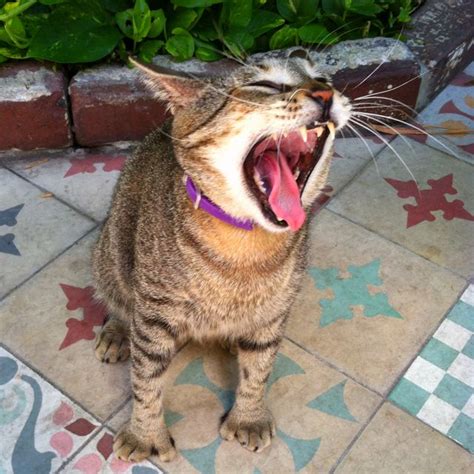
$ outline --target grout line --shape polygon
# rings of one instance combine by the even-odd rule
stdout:
[[[330,474],[333,474],[349,453],[354,445],[360,438],[381,408],[385,402],[385,400],[381,400],[381,401],[374,411],[369,417],[365,424],[361,428],[346,448],[329,471]]]
[[[99,224],[96,224],[84,234],[72,243],[62,250],[56,255],[43,265],[37,269],[25,279],[18,284],[2,296],[0,298],[0,303],[7,299],[11,294],[15,292],[19,289],[25,284],[32,279],[39,273],[51,264],[57,260],[74,246],[80,243],[81,240],[87,237],[95,231],[99,226]]]
[[[405,373],[432,338],[434,334],[443,323],[446,319],[448,315],[459,301],[462,295],[469,286],[469,282],[466,282],[466,284],[460,292],[454,301],[447,310],[442,317],[439,322],[435,327],[429,334],[426,339],[422,342],[418,350],[415,355],[411,358],[409,362],[403,369],[400,374],[395,381],[391,386],[387,394],[386,400],[389,401],[388,397],[395,387],[403,377]],[[410,412],[409,415],[413,416]]]
[[[467,277],[462,275],[451,269],[443,266],[437,263],[432,261],[427,258],[404,246],[400,243],[390,239],[388,237],[378,233],[372,229],[342,214],[329,208],[328,207],[327,211],[365,230],[387,242],[391,243],[413,255],[418,257],[427,262],[435,266],[452,274],[452,275],[462,279],[462,280],[467,281]]]
[[[53,199],[57,201],[76,212],[78,214],[90,220],[96,224],[100,224],[102,221],[96,219],[87,214],[83,211],[72,204],[66,201],[62,198],[53,193]],[[4,168],[19,178],[25,181],[43,192],[52,192],[51,190],[44,187],[32,181],[17,171],[9,167],[4,163],[3,164]]]
[[[288,335],[283,337],[304,351],[312,356],[325,365],[329,366],[332,369],[342,374],[358,385],[368,390],[374,394],[380,397],[384,398],[383,394],[370,387],[364,383],[358,380],[347,372],[320,355],[304,347],[304,346],[290,338]]]
[[[72,462],[77,455],[81,453],[81,452],[94,438],[98,437],[99,433],[103,430],[103,426],[99,426],[101,427],[98,427],[95,433],[94,433],[86,440],[70,455],[65,459],[55,472],[55,474],[57,474],[61,472],[68,464]]]
[[[40,370],[36,368],[31,363],[27,362],[25,358],[21,356],[14,350],[9,347],[2,342],[0,342],[0,347],[2,348],[11,354],[16,358],[24,365],[53,387],[56,390],[79,407],[96,421],[98,425],[102,426],[102,422],[94,415],[80,402],[79,402],[60,387],[56,385],[53,381]]]
[[[132,400],[132,395],[129,395],[123,403],[119,405],[116,409],[112,411],[110,415],[105,419],[103,423],[103,427],[113,432],[114,433],[116,433],[116,430],[111,427],[107,424]]]

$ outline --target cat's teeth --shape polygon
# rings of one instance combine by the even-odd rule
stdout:
[[[327,125],[327,127],[331,136],[331,138],[335,139],[335,127],[333,122],[328,122]]]
[[[305,143],[307,142],[307,131],[306,126],[301,126],[299,129],[299,131]]]
[[[322,127],[317,127],[315,130],[316,133],[318,138],[321,136],[324,130],[324,128]]]
[[[272,134],[271,137],[276,143],[278,136],[277,138],[277,134],[276,132]]]
[[[294,173],[294,179],[297,180],[300,174],[300,170],[301,169],[297,168]]]

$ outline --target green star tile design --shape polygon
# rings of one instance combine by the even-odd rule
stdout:
[[[401,315],[389,303],[387,295],[382,292],[371,294],[368,289],[368,285],[375,286],[380,286],[384,283],[379,276],[380,260],[376,259],[367,264],[359,266],[351,265],[347,268],[352,277],[344,279],[340,277],[339,268],[320,269],[316,267],[309,268],[309,272],[318,289],[331,289],[334,294],[334,299],[323,299],[319,302],[323,310],[320,321],[320,326],[325,327],[341,319],[349,320],[353,318],[353,306],[360,305],[364,307],[364,317],[384,316],[402,319]]]
[[[181,414],[174,412],[170,410],[165,410],[165,414],[164,416],[166,425],[169,427],[176,423],[182,419],[185,418]]]
[[[192,361],[187,365],[176,379],[175,385],[192,384],[200,386],[208,389],[216,395],[221,402],[225,411],[229,411],[232,406],[234,401],[234,391],[221,388],[212,382],[205,373],[202,356]]]
[[[402,378],[388,398],[393,402],[413,415],[416,415],[422,407],[431,394],[409,381],[403,378]]]
[[[281,378],[286,376],[293,375],[304,374],[305,372],[298,364],[288,357],[281,353],[278,353],[274,364],[273,369],[268,381],[267,386],[267,392],[273,384]]]
[[[452,363],[456,358],[458,356],[459,352],[453,349],[442,342],[434,338],[432,338],[424,348],[420,354],[420,356],[424,359],[445,370],[447,370]]]
[[[334,386],[307,404],[308,407],[315,409],[339,418],[351,421],[357,421],[350,412],[344,400],[344,389],[347,381],[344,381]]]
[[[471,418],[461,413],[449,431],[448,435],[460,443],[472,453],[474,454],[474,420]]]
[[[202,474],[215,474],[215,465],[216,453],[218,449],[222,442],[222,438],[218,437],[213,442],[204,447],[195,449],[181,450],[181,454]]]
[[[451,405],[461,410],[474,392],[472,388],[448,374],[446,374],[441,381],[435,390],[434,394]]]
[[[463,302],[464,301],[459,301],[453,308],[450,312],[447,317],[451,320],[469,330],[474,332],[474,307]]]
[[[292,454],[296,472],[300,470],[309,463],[316,453],[320,445],[321,438],[307,440],[294,438],[286,434],[280,430],[277,430],[278,436],[286,443]]]

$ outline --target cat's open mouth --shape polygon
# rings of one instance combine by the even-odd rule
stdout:
[[[324,124],[314,124],[313,128],[303,127],[285,134],[264,138],[252,148],[244,163],[244,172],[248,187],[258,200],[265,216],[275,224],[284,227],[288,226],[294,231],[300,229],[306,218],[301,202],[301,198],[309,177],[322,155],[325,142],[330,134],[334,135],[334,126],[332,122]]]

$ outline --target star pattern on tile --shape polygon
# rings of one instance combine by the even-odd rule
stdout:
[[[61,350],[82,340],[93,340],[95,337],[94,327],[98,326],[102,326],[107,312],[106,307],[94,299],[94,289],[90,286],[82,288],[60,283],[60,286],[68,300],[66,308],[71,311],[81,309],[83,313],[83,319],[69,318],[66,322],[66,326],[68,330],[59,348]]]
[[[69,160],[71,165],[69,169],[65,172],[64,178],[73,176],[77,174],[90,173],[90,174],[95,173],[98,169],[96,165],[103,164],[102,170],[106,172],[119,171],[123,168],[126,160],[126,156],[119,155],[117,156],[112,156],[104,154],[93,154],[95,155],[90,155],[85,158],[73,158]]]
[[[448,201],[445,194],[453,195],[458,193],[453,184],[453,174],[449,174],[438,179],[432,179],[426,180],[431,189],[420,189],[414,180],[402,181],[385,177],[385,181],[397,191],[397,196],[403,199],[414,198],[417,205],[410,204],[406,204],[402,207],[407,211],[407,220],[406,227],[409,228],[426,221],[431,222],[436,221],[435,211],[442,211],[444,220],[450,221],[455,218],[474,221],[474,215],[464,208],[464,201],[457,199],[453,201]]]
[[[13,227],[17,224],[17,217],[19,213],[24,206],[23,203],[4,210],[0,210],[0,226],[4,226]],[[21,255],[19,251],[14,242],[15,234],[11,233],[6,233],[8,234],[0,235],[0,253],[3,253],[17,256]]]
[[[390,305],[387,295],[381,291],[374,294],[369,292],[368,285],[375,286],[380,286],[384,283],[379,276],[380,260],[376,259],[367,264],[359,266],[350,265],[347,270],[351,274],[351,278],[341,278],[339,268],[320,269],[314,266],[308,270],[318,289],[331,289],[335,295],[333,299],[322,298],[319,303],[322,309],[322,313],[319,326],[324,327],[342,319],[350,320],[354,317],[353,306],[360,305],[364,307],[364,316],[371,317],[381,315],[401,319],[403,317]]]

